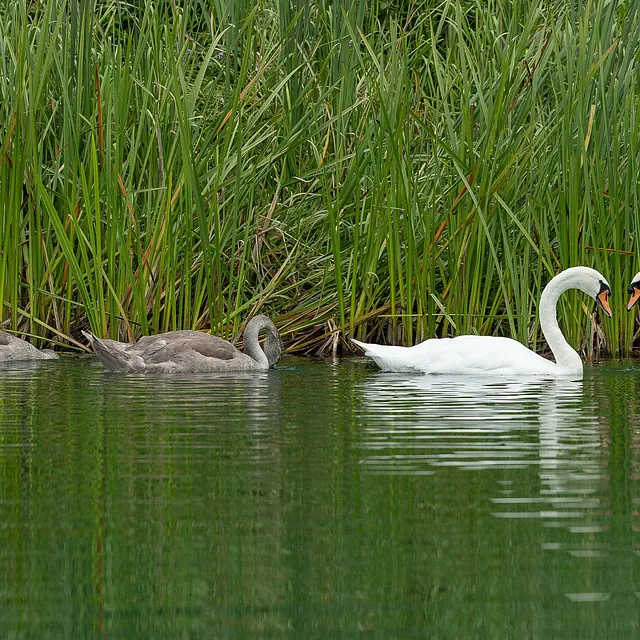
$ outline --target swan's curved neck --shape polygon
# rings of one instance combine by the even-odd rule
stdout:
[[[254,322],[250,322],[245,329],[244,340],[244,352],[254,360],[255,360],[260,367],[264,369],[269,369],[269,363],[267,357],[259,343],[259,333],[263,325]]]
[[[570,273],[566,275],[562,272],[552,279],[545,288],[540,298],[539,311],[540,322],[543,334],[555,358],[557,366],[569,372],[581,373],[583,365],[579,354],[569,345],[559,327],[557,320],[557,303],[560,296],[565,291],[574,287]]]
[[[260,318],[253,318],[247,325],[244,335],[244,352],[254,360],[255,360],[261,369],[269,369],[270,365],[267,357],[259,343],[259,334],[260,330],[268,325],[262,322]]]

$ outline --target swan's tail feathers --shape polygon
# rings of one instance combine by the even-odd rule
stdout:
[[[137,370],[136,361],[138,357],[127,352],[127,348],[131,345],[112,340],[101,339],[89,332],[82,331],[82,333],[89,342],[94,352],[106,370],[124,372]]]
[[[366,343],[364,343],[355,339],[351,338],[351,341],[357,345],[362,349],[365,351],[365,355],[369,355],[367,353],[367,347],[370,346]]]
[[[353,339],[351,340],[363,350],[365,355],[371,358],[383,371],[398,372],[409,372],[413,373],[421,371],[408,357],[410,349],[405,347],[380,345],[369,343],[364,343]]]
[[[381,368],[384,368],[383,365],[378,362],[377,356],[383,356],[384,350],[389,348],[381,345],[366,343],[353,339],[351,340],[360,347],[364,351],[364,355],[369,357],[373,359],[378,363]]]

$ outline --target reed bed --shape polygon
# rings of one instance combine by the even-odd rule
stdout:
[[[638,320],[625,310],[627,285],[639,268],[640,22],[638,2],[475,0],[376,1],[228,0],[136,3],[112,0],[19,0],[0,5],[0,198],[0,323],[42,345],[51,342],[82,350],[81,328],[120,340],[177,328],[200,328],[233,338],[250,315],[260,311],[275,318],[291,351],[312,353],[344,350],[349,336],[400,344],[464,332],[510,336],[543,350],[535,309],[543,286],[561,268],[582,264],[601,270],[612,283],[614,318],[600,320],[592,302],[577,293],[564,296],[559,319],[570,341],[588,354],[628,355],[637,339]]]

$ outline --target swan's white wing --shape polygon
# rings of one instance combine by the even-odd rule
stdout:
[[[454,338],[431,339],[409,348],[378,345],[354,341],[365,350],[365,355],[371,357],[384,371],[442,374],[453,374],[476,375],[480,374],[508,376],[513,375],[558,375],[558,368],[556,364],[538,355],[520,343],[510,338],[466,335]]]

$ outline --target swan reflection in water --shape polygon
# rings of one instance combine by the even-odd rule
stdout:
[[[41,360],[27,360],[5,361],[0,360],[0,378],[5,377],[11,377],[24,375],[25,373],[42,372],[49,372],[60,366],[60,361],[53,359],[45,359]]]
[[[601,437],[608,424],[593,380],[583,381],[527,379],[491,380],[376,374],[361,382],[361,465],[372,475],[430,475],[417,485],[421,500],[427,501],[442,514],[474,504],[480,517],[455,516],[457,539],[476,536],[504,536],[504,542],[516,549],[526,543],[534,560],[527,560],[529,567],[542,567],[540,583],[553,576],[547,588],[571,601],[599,601],[608,599],[614,591],[638,594],[632,574],[627,583],[609,580],[611,569],[619,578],[618,566],[626,566],[637,554],[629,524],[633,519],[633,506],[620,501],[617,514],[610,497],[618,492],[611,487],[612,456]],[[477,505],[464,498],[471,485]]]
[[[464,469],[519,469],[538,466],[542,497],[558,495],[577,489],[582,494],[596,490],[599,483],[599,424],[592,404],[584,397],[582,380],[519,378],[500,379],[477,377],[462,379],[458,376],[376,374],[367,378],[362,385],[362,404],[358,410],[364,423],[362,447],[369,454],[360,461],[371,473],[398,473],[402,474],[435,473],[438,467],[452,466]]]
[[[445,472],[444,466],[490,474],[494,477],[478,478],[489,491],[487,510],[496,519],[537,519],[547,532],[540,543],[544,549],[563,551],[581,558],[600,553],[599,541],[591,535],[603,531],[601,494],[605,483],[601,469],[602,458],[599,423],[594,402],[583,394],[583,381],[527,379],[504,380],[431,376],[399,376],[395,374],[378,374],[367,379],[362,386],[361,420],[364,424],[361,463],[369,473],[379,475],[433,475]],[[558,544],[558,528],[572,536],[568,544]],[[571,535],[587,533],[588,539]]]
[[[121,413],[127,412],[127,405],[136,417],[131,417],[131,423],[144,425],[165,423],[169,426],[175,425],[176,415],[181,416],[180,424],[185,428],[192,426],[197,429],[214,429],[225,428],[238,422],[245,424],[248,431],[257,435],[268,431],[268,425],[279,420],[281,391],[281,378],[277,371],[264,372],[260,371],[249,372],[239,371],[210,374],[178,374],[170,376],[159,374],[115,374],[102,371],[89,381],[93,392],[102,398],[101,402],[116,403]],[[146,414],[153,417],[145,418]]]

